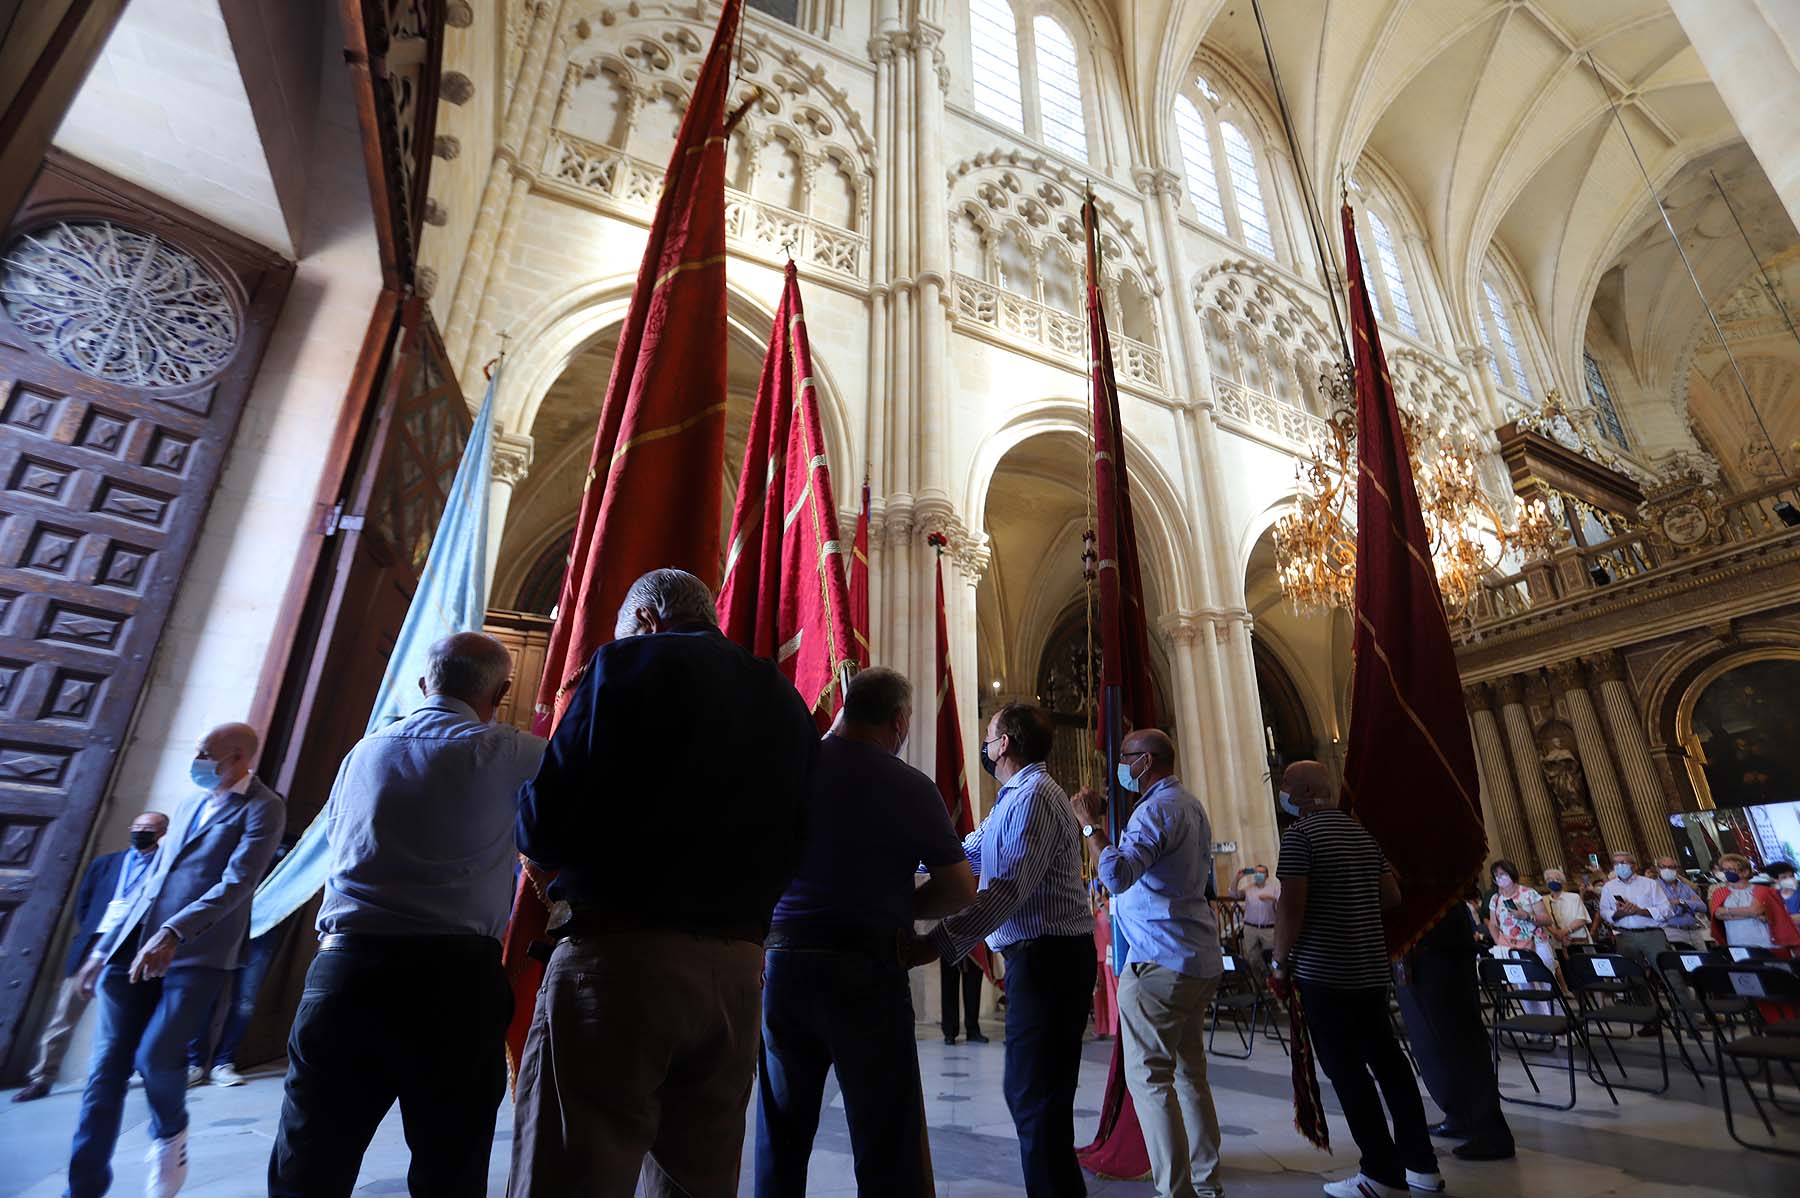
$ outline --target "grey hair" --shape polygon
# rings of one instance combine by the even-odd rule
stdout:
[[[505,645],[495,638],[473,631],[454,633],[439,639],[430,646],[424,677],[427,691],[467,701],[485,700],[510,676],[512,669],[511,655]]]
[[[865,725],[888,725],[899,713],[912,707],[913,687],[909,680],[900,672],[884,667],[869,667],[854,674],[845,693],[843,713],[847,721]]]
[[[623,639],[636,634],[636,614],[646,608],[654,613],[663,625],[702,623],[716,627],[718,620],[714,598],[706,584],[693,574],[674,568],[660,568],[644,574],[633,583],[620,606],[615,626],[615,639]]]

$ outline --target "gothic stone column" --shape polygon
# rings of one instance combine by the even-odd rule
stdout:
[[[1497,684],[1510,753],[1523,803],[1534,860],[1531,866],[1519,861],[1520,866],[1538,872],[1547,867],[1564,865],[1560,828],[1553,803],[1541,770],[1534,733],[1524,706],[1525,678],[1513,674]]]
[[[493,594],[492,587],[510,503],[517,485],[527,476],[532,459],[533,442],[530,437],[499,433],[494,437],[487,525],[486,568],[488,584],[488,606],[493,607],[498,597]]]
[[[1578,661],[1569,661],[1549,667],[1553,682],[1563,694],[1578,744],[1579,754],[1605,847],[1610,852],[1636,845],[1628,813],[1602,727],[1589,691],[1586,672]]]
[[[1650,753],[1639,709],[1625,678],[1623,662],[1615,651],[1588,658],[1587,662],[1591,677],[1598,680],[1608,728],[1621,765],[1637,826],[1639,846],[1649,858],[1674,853],[1673,836],[1667,819],[1668,808]]]
[[[1494,825],[1493,851],[1516,861],[1528,854],[1528,843],[1524,834],[1519,802],[1501,732],[1494,715],[1494,697],[1491,689],[1483,683],[1464,689],[1470,715],[1481,778],[1484,808],[1491,811]]]

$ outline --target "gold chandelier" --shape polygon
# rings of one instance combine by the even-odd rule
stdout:
[[[1510,528],[1479,485],[1478,450],[1465,438],[1445,428],[1429,429],[1403,411],[1402,424],[1446,617],[1457,620],[1467,612],[1485,578],[1511,556],[1527,561],[1546,556],[1553,550],[1562,532],[1542,495],[1518,499]],[[1274,530],[1278,581],[1291,606],[1299,612],[1354,605],[1356,557],[1355,500],[1355,419],[1350,366],[1343,361],[1321,374],[1320,387],[1332,405],[1325,432],[1296,470],[1302,491],[1292,511],[1277,521]]]

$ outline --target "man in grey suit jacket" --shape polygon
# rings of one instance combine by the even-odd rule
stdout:
[[[151,1130],[149,1195],[164,1198],[177,1192],[186,1176],[186,1045],[208,1018],[246,938],[252,893],[276,849],[286,821],[283,799],[249,774],[260,743],[254,728],[234,723],[217,726],[200,741],[189,773],[198,791],[178,805],[149,879],[140,887],[122,919],[99,936],[78,978],[86,991],[100,994],[100,1022],[71,1153],[68,1194],[73,1198],[94,1198],[107,1192],[128,1082],[134,1067],[144,1078]]]

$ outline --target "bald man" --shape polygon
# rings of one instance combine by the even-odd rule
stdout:
[[[504,644],[480,632],[458,632],[433,643],[419,686],[424,700],[404,718],[363,738],[344,759],[324,811],[330,865],[317,922],[321,947],[307,974],[305,996],[290,1034],[284,1100],[268,1172],[268,1194],[325,1198],[352,1193],[367,1145],[385,1114],[398,1101],[413,1156],[408,1178],[413,1193],[443,1198],[484,1194],[496,1114],[505,1085],[504,1035],[513,1006],[501,965],[500,942],[512,904],[517,792],[537,771],[546,741],[493,719],[511,684],[512,659]]]
[[[1139,797],[1115,848],[1107,831],[1105,796],[1085,787],[1073,799],[1100,878],[1112,895],[1113,928],[1128,952],[1119,972],[1118,999],[1125,1075],[1148,1151],[1157,1198],[1221,1195],[1220,1129],[1206,1073],[1206,1014],[1223,972],[1217,922],[1205,890],[1212,873],[1210,822],[1203,804],[1174,777],[1174,745],[1163,731],[1145,728],[1125,736],[1116,769],[1121,788]]]
[[[99,994],[100,1022],[71,1155],[68,1192],[74,1198],[89,1198],[108,1192],[128,1081],[134,1069],[141,1074],[150,1111],[149,1196],[163,1198],[178,1192],[187,1174],[186,1046],[207,1022],[246,940],[252,893],[276,851],[286,821],[282,797],[250,774],[260,744],[257,732],[244,723],[218,725],[199,740],[189,772],[195,792],[178,804],[149,874],[119,918],[97,939],[78,978],[85,992]]]

